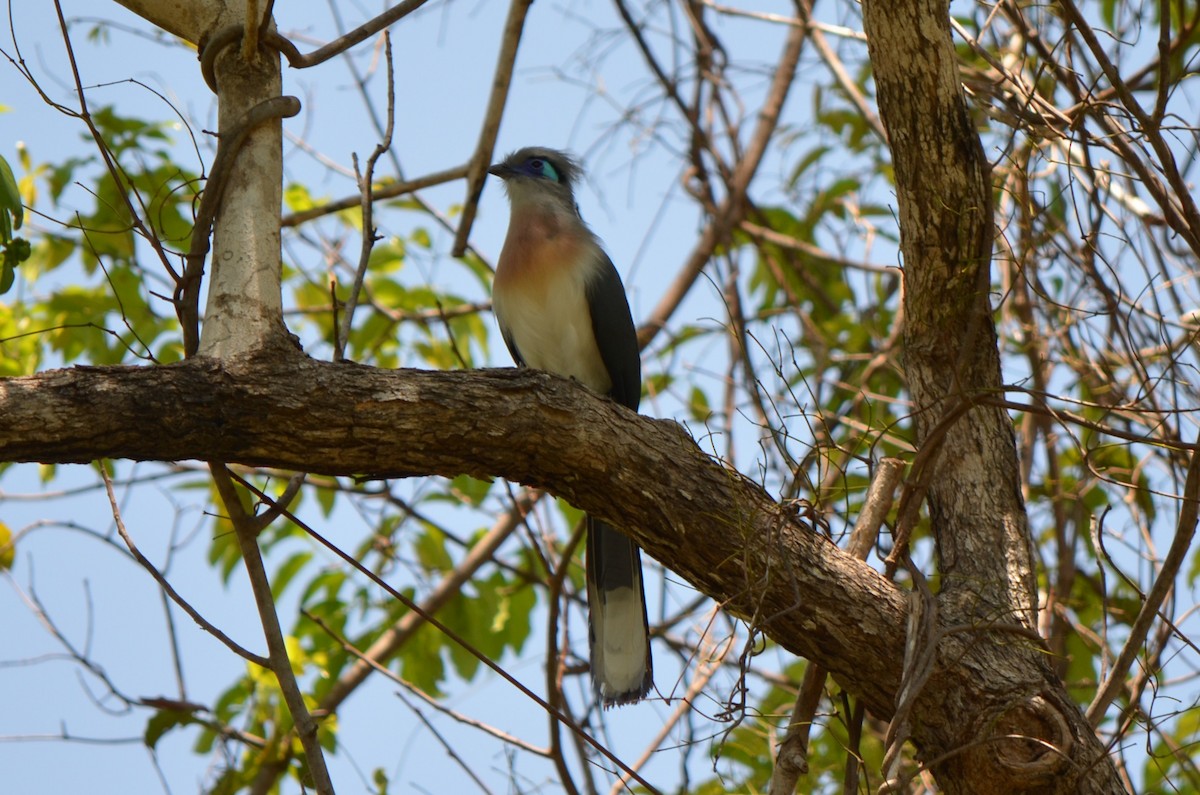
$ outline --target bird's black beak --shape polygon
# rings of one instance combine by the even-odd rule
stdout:
[[[487,172],[502,179],[507,179],[517,172],[511,166],[504,162],[500,162],[492,165],[488,168]]]

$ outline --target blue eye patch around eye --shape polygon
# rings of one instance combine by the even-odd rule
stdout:
[[[556,182],[560,182],[560,177],[557,171],[549,161],[541,158],[535,158],[528,161],[527,166],[531,172]]]

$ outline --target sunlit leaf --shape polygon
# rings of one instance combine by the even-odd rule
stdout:
[[[12,568],[15,560],[15,544],[13,534],[7,525],[0,521],[0,570],[8,570]]]

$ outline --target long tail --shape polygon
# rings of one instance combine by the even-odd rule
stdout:
[[[589,517],[586,568],[589,608],[589,631],[592,683],[606,706],[636,702],[648,692],[653,683],[648,624],[639,548],[624,535],[607,524]]]

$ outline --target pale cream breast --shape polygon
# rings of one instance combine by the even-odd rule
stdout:
[[[590,311],[586,301],[586,286],[597,266],[589,234],[564,227],[555,217],[539,214],[528,218],[514,218],[499,261],[493,285],[494,312],[528,366],[576,379],[596,392],[606,394],[612,386],[595,341]]]

